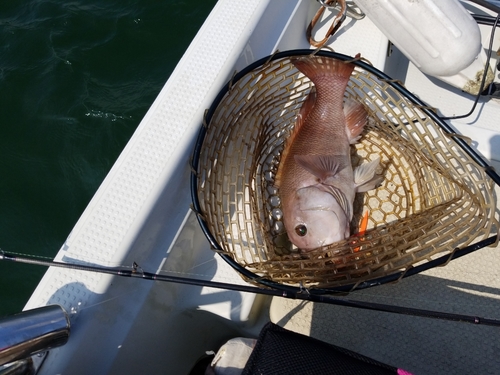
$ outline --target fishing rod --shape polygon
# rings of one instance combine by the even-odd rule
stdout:
[[[304,287],[298,291],[294,287],[280,289],[254,287],[246,285],[239,285],[227,283],[183,277],[158,274],[144,271],[135,261],[131,268],[119,267],[108,267],[93,265],[84,265],[67,263],[51,260],[43,260],[33,257],[21,256],[0,250],[0,260],[50,267],[56,267],[84,271],[108,274],[116,276],[138,278],[142,279],[183,284],[259,294],[273,296],[296,299],[375,311],[430,318],[451,321],[484,325],[500,327],[500,320],[469,315],[450,313],[392,305],[361,301],[326,295],[311,294]]]

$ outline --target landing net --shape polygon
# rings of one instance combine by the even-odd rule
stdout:
[[[354,215],[351,225],[351,238],[310,252],[301,252],[289,242],[283,225],[279,194],[274,182],[284,143],[294,126],[297,115],[313,84],[293,66],[289,58],[312,53],[309,49],[279,53],[255,63],[236,75],[223,89],[208,111],[194,152],[192,183],[194,207],[198,214],[200,224],[215,250],[219,251],[247,280],[256,283],[269,280],[271,284],[330,290],[343,286],[352,289],[371,280],[381,280],[390,275],[404,276],[409,270],[421,268],[437,259],[450,258],[456,250],[478,242],[477,247],[495,243],[499,225],[495,212],[494,182],[490,176],[499,177],[468,145],[466,139],[455,134],[438,115],[399,84],[365,62],[332,52],[321,51],[316,54],[326,59],[334,58],[351,62],[356,65],[344,96],[363,103],[369,115],[369,122],[359,142],[352,146],[353,167],[379,158],[384,179],[380,188],[357,195],[354,204]],[[359,234],[359,224],[365,212],[369,213],[368,228],[364,234]]]

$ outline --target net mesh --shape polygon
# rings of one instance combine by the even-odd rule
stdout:
[[[271,61],[249,72],[232,85],[220,102],[208,123],[197,170],[198,196],[202,215],[208,228],[224,252],[240,265],[255,274],[280,283],[310,287],[330,287],[351,284],[394,273],[431,260],[498,232],[498,222],[495,216],[494,184],[479,166],[438,127],[422,110],[386,81],[356,65],[344,96],[363,103],[369,115],[369,121],[359,142],[352,146],[352,167],[377,158],[381,160],[379,172],[385,177],[378,189],[356,195],[350,239],[305,253],[299,251],[288,241],[282,220],[279,192],[273,184],[284,142],[295,124],[296,117],[313,84],[295,68],[288,57]],[[360,220],[365,212],[369,213],[368,230],[363,234],[357,234]]]

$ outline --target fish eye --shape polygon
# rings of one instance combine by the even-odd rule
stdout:
[[[305,225],[301,224],[295,227],[295,231],[298,236],[302,237],[306,235],[307,233],[307,227]]]

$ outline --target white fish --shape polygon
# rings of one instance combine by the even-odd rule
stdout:
[[[370,190],[376,187],[383,178],[374,172],[380,163],[378,159],[360,166],[353,171],[350,156],[350,145],[358,140],[367,120],[367,115],[362,104],[354,101],[347,101],[344,106],[344,92],[355,65],[338,60],[316,56],[295,58],[292,63],[316,85],[304,102],[297,119],[295,127],[285,145],[278,170],[275,183],[279,190],[283,214],[283,220],[290,241],[303,250],[310,250],[331,244],[349,237],[350,233],[350,224],[353,214],[353,202],[356,193]]]

